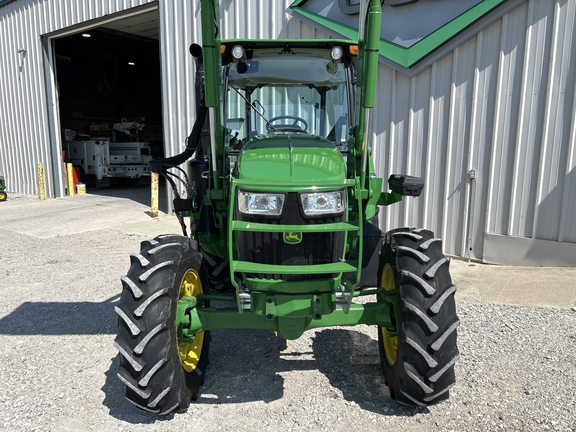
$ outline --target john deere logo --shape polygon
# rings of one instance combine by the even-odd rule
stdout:
[[[301,243],[302,239],[303,236],[301,232],[285,232],[284,235],[284,242],[288,244],[297,244]]]
[[[381,55],[406,68],[411,67],[507,0],[436,0],[432,1],[416,0],[381,0],[383,11],[380,50]],[[297,0],[289,7],[302,19],[312,25],[332,35],[353,40],[358,39],[358,16],[361,0]]]

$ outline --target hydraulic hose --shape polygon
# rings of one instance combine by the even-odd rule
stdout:
[[[162,173],[164,168],[168,168],[177,166],[183,163],[193,155],[199,144],[202,130],[208,109],[204,106],[200,106],[198,112],[198,116],[191,132],[186,141],[186,147],[183,153],[167,158],[154,160],[149,162],[150,170],[156,173]]]

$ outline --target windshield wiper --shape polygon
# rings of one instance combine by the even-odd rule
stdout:
[[[277,132],[277,130],[265,117],[256,107],[255,102],[254,103],[250,103],[250,101],[243,95],[234,86],[230,85],[230,89],[231,87],[243,100],[247,102],[247,104],[251,106],[251,107],[267,124],[271,129]],[[260,106],[262,106],[261,103]]]

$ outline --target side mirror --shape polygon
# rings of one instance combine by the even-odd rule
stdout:
[[[404,175],[400,175],[394,174],[389,177],[388,182],[391,191],[404,196],[409,196],[418,197],[421,193],[424,186],[424,181],[420,178],[412,176]]]

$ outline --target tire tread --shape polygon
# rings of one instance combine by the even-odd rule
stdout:
[[[395,288],[398,297],[395,315],[398,326],[398,350],[394,364],[388,363],[383,342],[383,332],[379,331],[379,339],[382,367],[391,396],[402,404],[423,406],[441,401],[449,397],[449,390],[455,383],[454,367],[459,357],[456,341],[459,322],[454,301],[456,289],[451,280],[449,269],[450,260],[442,252],[442,242],[433,232],[425,229],[400,228],[387,233],[380,257],[378,281],[386,264],[390,264],[394,272]]]

